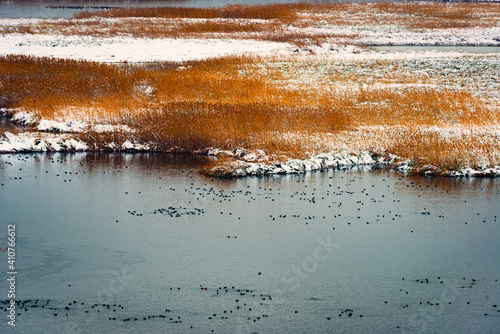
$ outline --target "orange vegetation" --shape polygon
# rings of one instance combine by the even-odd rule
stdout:
[[[291,87],[286,86],[288,73],[281,72],[279,66],[271,66],[260,58],[232,57],[182,63],[158,63],[145,66],[119,66],[80,61],[20,56],[2,56],[0,60],[0,108],[22,108],[48,119],[80,119],[100,122],[129,125],[135,132],[96,133],[74,134],[98,150],[111,142],[118,144],[128,140],[150,144],[157,150],[191,152],[202,150],[208,147],[262,149],[275,155],[304,158],[308,155],[334,149],[337,142],[343,142],[362,149],[386,150],[425,164],[430,163],[448,168],[485,162],[500,163],[498,138],[473,133],[452,137],[440,133],[421,130],[429,127],[472,128],[495,126],[500,124],[500,110],[487,106],[480,98],[462,90],[418,87],[394,89],[364,85],[355,85],[344,91],[327,90],[324,82],[314,89],[299,83]],[[389,79],[411,84],[412,78],[393,70]],[[364,77],[353,75],[347,79],[362,83]],[[373,134],[362,134],[362,128],[375,129]],[[339,74],[338,81],[346,81],[345,77]],[[329,79],[337,80],[335,74]]]
[[[308,4],[268,4],[266,5],[230,5],[222,7],[202,8],[176,7],[158,7],[154,8],[150,7],[136,7],[120,8],[106,11],[92,12],[85,12],[77,14],[76,18],[106,17],[113,18],[134,17],[177,18],[207,18],[246,19],[261,19],[266,20],[275,19],[283,21],[288,21],[297,19],[297,12],[312,7]]]
[[[432,2],[422,3],[404,2],[402,3],[379,3],[357,4],[342,3],[326,4],[318,4],[298,3],[294,4],[244,5],[231,5],[219,8],[173,8],[169,7],[155,8],[124,8],[98,12],[88,12],[77,14],[77,18],[105,17],[112,18],[137,17],[146,18],[152,17],[161,18],[202,18],[211,19],[216,18],[276,20],[286,24],[315,23],[326,22],[338,25],[354,26],[359,25],[397,25],[417,29],[427,28],[434,29],[458,28],[495,25],[500,12],[500,5],[487,3],[438,3]]]
[[[483,165],[500,165],[500,141],[498,137],[487,135],[474,133],[474,131],[467,131],[454,136],[443,135],[439,133],[430,131],[413,130],[397,136],[388,150],[393,153],[412,160],[416,162],[421,166],[429,165],[436,166],[446,170],[455,170],[465,166],[475,167]]]
[[[313,4],[297,3],[299,4],[233,5],[217,8],[189,8],[175,7],[141,8],[135,7],[93,12],[78,13],[75,19],[63,20],[43,20],[34,25],[29,22],[0,27],[0,33],[42,33],[72,35],[87,35],[107,37],[119,34],[137,37],[160,38],[230,38],[268,40],[293,43],[301,46],[307,44],[319,44],[329,40],[338,43],[355,43],[356,32],[330,33],[324,30],[312,29],[305,30],[300,28],[323,28],[373,26],[395,26],[409,30],[490,27],[496,26],[500,12],[500,4],[474,3],[419,3]]]

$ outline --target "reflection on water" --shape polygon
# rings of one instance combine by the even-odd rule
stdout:
[[[15,223],[17,227],[18,296],[24,307],[18,316],[16,329],[8,328],[4,319],[0,323],[0,330],[16,333],[136,333],[140,332],[299,333],[403,333],[496,333],[500,325],[500,267],[497,262],[500,251],[499,207],[500,183],[498,179],[465,179],[409,177],[390,170],[354,170],[231,180],[213,179],[199,175],[196,168],[204,162],[194,157],[153,154],[79,154],[20,154],[0,155],[0,247],[6,243],[7,224]],[[6,272],[7,254],[0,251],[0,271]],[[0,291],[7,291],[7,280],[0,280]]]

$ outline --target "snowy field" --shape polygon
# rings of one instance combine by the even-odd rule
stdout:
[[[110,37],[51,34],[36,29],[38,23],[48,20],[32,19],[0,19],[0,54],[31,55],[42,57],[50,57],[74,59],[102,62],[126,62],[139,63],[157,61],[181,61],[205,59],[232,54],[249,54],[265,56],[272,55],[284,55],[298,49],[293,44],[257,40],[260,34],[255,34],[255,39],[238,39],[235,35],[227,36],[221,34],[219,38],[148,38],[132,37],[126,34],[120,34]],[[312,36],[323,34],[336,34],[340,36],[348,36],[356,34],[354,39],[339,38],[309,49],[335,59],[378,59],[390,59],[420,57],[439,57],[444,55],[438,52],[421,52],[391,53],[369,52],[358,47],[363,46],[487,46],[500,47],[500,27],[477,28],[469,29],[424,30],[419,32],[393,28],[380,29],[379,27],[356,26],[352,27],[329,27],[301,28],[287,27],[283,33],[306,33]],[[17,26],[31,27],[35,34],[15,33]],[[53,20],[56,24],[67,20]],[[127,19],[127,25],[135,24]],[[143,24],[142,19],[136,24]],[[115,18],[114,24],[119,25]],[[346,43],[352,47],[345,47]]]
[[[161,61],[172,61],[176,62],[190,60],[197,60],[235,54],[241,55],[246,54],[269,55],[281,53],[292,48],[291,44],[259,41],[233,39],[229,40],[213,39],[160,39],[117,37],[108,38],[84,36],[65,36],[12,34],[0,36],[0,52],[4,55],[10,54],[21,55],[32,55],[40,57],[51,57],[112,63],[119,63],[123,62],[138,63]]]

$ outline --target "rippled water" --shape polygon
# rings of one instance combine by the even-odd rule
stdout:
[[[353,170],[233,180],[212,179],[199,175],[196,169],[203,161],[189,157],[148,154],[80,154],[0,154],[0,246],[6,246],[7,224],[16,223],[17,298],[24,307],[16,316],[16,328],[8,327],[6,317],[1,317],[0,328],[1,333],[186,333],[361,333],[498,333],[500,326],[500,269],[498,255],[500,251],[500,181],[495,179],[457,179],[408,177],[390,170]],[[6,278],[7,252],[0,252],[0,270]],[[7,299],[7,281],[0,279],[0,299]]]

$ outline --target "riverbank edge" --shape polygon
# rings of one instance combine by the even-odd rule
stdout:
[[[249,176],[282,175],[287,174],[304,174],[311,171],[344,170],[359,167],[370,167],[374,168],[385,167],[392,168],[402,173],[410,173],[425,176],[466,177],[500,177],[500,166],[479,166],[474,168],[465,166],[456,170],[448,170],[430,165],[420,165],[412,161],[387,152],[362,151],[358,152],[324,153],[312,156],[307,159],[290,159],[283,161],[278,161],[261,150],[250,151],[243,148],[238,148],[231,150],[224,150],[216,148],[208,148],[191,152],[187,152],[176,147],[167,150],[161,149],[154,143],[145,144],[133,143],[127,140],[120,145],[109,143],[103,148],[91,147],[86,143],[67,135],[32,132],[24,132],[17,134],[6,131],[0,139],[0,154],[54,152],[70,153],[75,152],[111,152],[134,153],[159,152],[169,154],[189,154],[206,157],[212,161],[200,170],[201,174],[223,178],[239,178]]]

